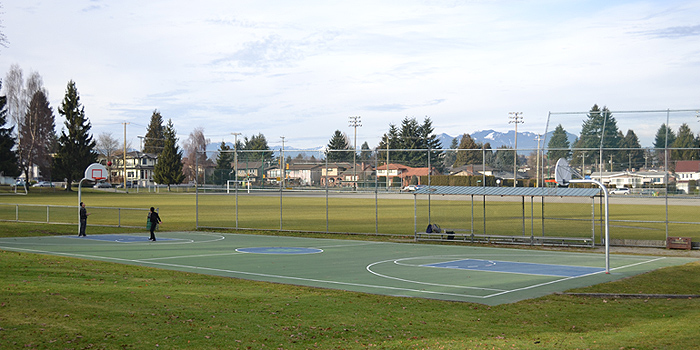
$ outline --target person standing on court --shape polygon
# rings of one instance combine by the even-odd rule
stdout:
[[[80,202],[79,221],[79,237],[82,237],[86,236],[86,231],[87,217],[91,214],[87,213],[84,202]]]
[[[150,236],[149,240],[152,241],[156,241],[156,239],[154,233],[156,226],[162,222],[160,218],[158,213],[156,212],[154,207],[150,207],[150,211],[148,214],[148,221],[150,224]]]

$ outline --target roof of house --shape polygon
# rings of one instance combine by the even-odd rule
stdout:
[[[691,161],[685,160],[687,161],[678,161],[676,164],[675,171],[676,173],[683,172],[688,172],[695,173],[700,172],[700,160],[689,160]]]

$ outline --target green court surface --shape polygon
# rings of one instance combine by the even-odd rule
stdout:
[[[0,238],[0,249],[25,252],[56,255],[246,279],[386,295],[427,298],[497,305],[537,297],[556,292],[620,279],[664,267],[688,263],[697,259],[610,254],[610,274],[605,274],[605,258],[603,254],[504,248],[395,243],[276,236],[191,232],[163,232],[158,234],[158,242],[148,242],[148,234],[118,234],[78,236],[54,236],[11,238]]]

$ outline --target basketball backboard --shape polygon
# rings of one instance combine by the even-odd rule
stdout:
[[[93,163],[87,167],[84,174],[84,178],[89,180],[96,181],[102,180],[107,178],[108,174],[107,169],[101,164],[97,163]]]

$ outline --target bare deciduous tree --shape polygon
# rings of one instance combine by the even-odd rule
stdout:
[[[206,146],[211,141],[204,136],[204,129],[201,127],[196,127],[189,135],[184,144],[184,149],[186,153],[186,157],[184,160],[184,173],[188,178],[193,179],[196,173],[196,166],[198,165],[201,167],[206,165],[207,160],[206,153]]]
[[[109,160],[113,156],[122,148],[118,140],[113,137],[111,133],[103,132],[97,136],[96,145],[96,150],[103,156]]]
[[[26,114],[22,122],[19,127],[19,134],[22,141],[18,146],[21,166],[27,180],[31,179],[31,166],[37,165],[43,177],[50,178],[51,160],[51,151],[56,142],[55,127],[55,118],[46,96],[41,90],[35,92]]]

